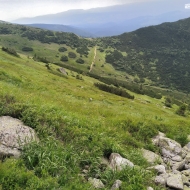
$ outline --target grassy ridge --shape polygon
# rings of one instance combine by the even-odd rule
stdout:
[[[136,99],[131,100],[98,90],[93,84],[99,81],[87,76],[82,76],[83,80],[76,79],[77,73],[67,70],[68,74],[67,78],[52,74],[46,67],[44,63],[36,62],[21,54],[21,58],[14,57],[0,50],[0,115],[9,115],[20,119],[26,124],[35,129],[40,138],[41,144],[32,144],[25,148],[22,158],[18,160],[11,159],[1,163],[0,172],[0,178],[2,189],[87,189],[91,188],[85,179],[78,176],[87,164],[90,168],[86,178],[98,176],[105,185],[105,189],[109,189],[116,179],[120,179],[124,181],[122,189],[145,189],[149,185],[154,186],[149,179],[149,175],[138,169],[131,170],[127,169],[121,172],[116,173],[106,169],[101,163],[101,157],[108,157],[111,152],[117,152],[124,156],[143,168],[147,166],[146,162],[142,157],[138,149],[143,147],[152,150],[157,151],[151,143],[150,138],[157,134],[158,130],[164,132],[170,137],[176,140],[182,144],[186,143],[187,134],[190,134],[189,124],[190,125],[189,115],[182,117],[174,114],[178,107],[175,105],[170,109],[164,107],[163,99],[159,100],[130,92]],[[58,66],[54,65],[50,65],[50,70],[56,72]],[[154,189],[161,189],[159,186]]]

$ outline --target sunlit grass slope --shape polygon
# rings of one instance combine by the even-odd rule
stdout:
[[[142,157],[138,149],[143,147],[154,151],[158,151],[151,143],[151,139],[159,130],[165,133],[170,137],[184,144],[187,136],[190,132],[190,122],[188,114],[184,117],[178,116],[175,112],[178,107],[174,105],[171,109],[164,107],[163,99],[159,100],[129,92],[135,96],[135,100],[131,100],[101,91],[93,85],[98,80],[85,76],[81,75],[83,80],[79,80],[75,72],[67,70],[68,76],[66,77],[57,71],[58,67],[51,64],[48,70],[44,63],[36,62],[24,55],[19,58],[12,56],[0,50],[0,115],[9,115],[20,119],[26,124],[36,130],[40,139],[40,143],[31,145],[25,148],[22,158],[18,160],[8,159],[4,162],[0,164],[0,178],[2,189],[94,189],[79,175],[87,164],[90,168],[86,178],[98,176],[105,185],[105,189],[109,189],[117,178],[123,181],[122,189],[146,189],[148,185],[155,186],[149,179],[152,174],[148,174],[137,168],[132,170],[128,169],[121,172],[114,172],[103,167],[100,161],[102,157],[108,157],[110,153],[115,152],[119,153],[141,167],[145,167],[147,163]],[[161,189],[159,186],[154,189]]]

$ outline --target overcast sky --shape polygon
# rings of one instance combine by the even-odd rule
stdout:
[[[87,9],[99,7],[104,7],[108,6],[115,5],[140,2],[152,2],[159,1],[161,5],[165,6],[165,3],[170,1],[171,2],[179,2],[185,5],[185,3],[189,3],[190,5],[190,0],[0,0],[0,20],[9,21],[24,17],[32,17],[49,14],[53,14],[73,9]]]
[[[153,0],[0,0],[0,20],[9,21],[14,20],[18,18],[25,17],[31,17],[48,14],[52,14],[65,11],[72,9],[87,9],[99,7],[103,7],[120,4],[124,4],[137,2],[150,1],[155,1]]]

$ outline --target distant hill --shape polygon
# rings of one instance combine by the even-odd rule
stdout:
[[[110,46],[117,50],[111,52],[107,52],[106,59],[107,62],[112,64],[115,69],[119,70],[124,71],[129,74],[137,77],[137,82],[143,82],[147,80],[147,79],[152,81],[154,85],[162,87],[172,88],[185,91],[190,93],[190,48],[189,44],[190,34],[190,18],[171,23],[164,23],[160,25],[156,26],[151,26],[142,28],[130,33],[125,33],[119,36],[104,38],[100,40],[104,49]],[[124,56],[117,51],[126,52],[128,56]]]
[[[65,32],[73,33],[79,36],[84,37],[95,37],[95,35],[89,33],[75,27],[63,25],[53,24],[27,24],[27,26],[29,26],[37,28],[45,29],[54,31]]]
[[[132,31],[145,26],[155,25],[160,24],[164,22],[172,22],[181,19],[190,17],[190,11],[184,8],[185,2],[184,0],[180,1],[176,0],[172,0],[164,1],[160,0],[158,1],[148,2],[127,4],[107,7],[101,8],[97,8],[86,10],[79,9],[75,10],[71,10],[64,12],[36,17],[32,18],[22,18],[14,21],[15,23],[24,24],[42,23],[45,24],[68,25],[78,29],[79,31],[73,31],[77,35],[83,30],[82,34],[87,34],[87,38],[89,35],[100,37],[118,35],[123,33]]]

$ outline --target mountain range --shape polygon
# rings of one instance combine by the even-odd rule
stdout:
[[[37,24],[41,24],[36,27],[58,31],[73,32],[78,35],[88,37],[101,37],[117,35],[135,30],[139,28],[147,26],[160,24],[164,22],[171,22],[176,21],[180,19],[186,18],[190,16],[190,11],[184,7],[185,1],[170,0],[164,3],[165,7],[160,1],[138,3],[119,5],[101,8],[97,8],[86,10],[79,9],[75,10],[71,10],[64,12],[54,14],[39,16],[32,18],[23,18],[13,21],[14,23],[23,24],[36,24],[32,26],[35,26]],[[43,25],[47,23],[49,25]]]

